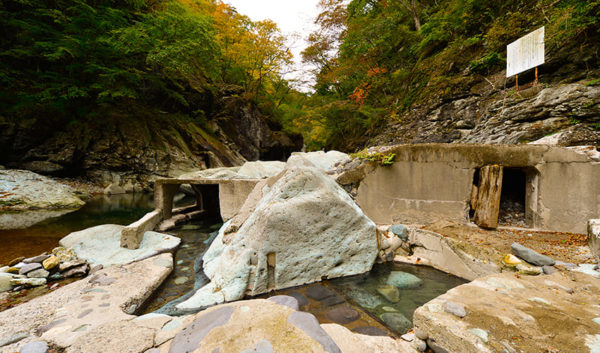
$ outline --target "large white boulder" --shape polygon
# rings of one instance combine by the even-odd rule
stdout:
[[[376,225],[367,218],[347,193],[332,179],[315,167],[291,167],[277,177],[273,185],[267,181],[257,184],[256,188],[263,195],[245,221],[238,222],[239,226],[232,229],[229,222],[222,227],[218,236],[203,258],[205,272],[212,282],[200,289],[191,298],[177,306],[180,311],[190,310],[223,302],[241,299],[246,294],[255,295],[275,290],[319,281],[323,279],[359,274],[370,271],[377,255]]]
[[[18,210],[39,209],[68,209],[79,208],[85,204],[82,200],[77,197],[74,189],[69,186],[57,182],[47,177],[25,170],[0,170],[0,209]]]
[[[331,169],[338,163],[350,158],[350,156],[342,152],[336,151],[330,151],[326,152],[322,151],[318,151],[314,152],[293,152],[288,162],[301,158],[309,161],[315,166],[323,171],[327,171]]]
[[[280,173],[285,167],[285,163],[280,161],[254,161],[252,162],[247,162],[238,170],[238,174],[245,177],[256,179],[261,179],[271,177],[276,175]]]

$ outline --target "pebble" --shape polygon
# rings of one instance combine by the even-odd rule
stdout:
[[[421,286],[423,282],[421,279],[416,276],[409,273],[404,272],[400,271],[392,271],[387,279],[386,284],[394,286],[400,289],[411,289],[416,288]]]
[[[427,349],[427,344],[424,340],[416,338],[415,343],[417,351],[421,352],[425,352]]]
[[[352,308],[341,306],[331,310],[326,313],[327,318],[339,324],[343,325],[358,320],[360,317],[360,313]]]
[[[13,266],[21,262],[26,258],[22,257],[19,257],[17,258],[16,258],[12,260],[8,263],[8,266]]]
[[[47,343],[43,341],[35,341],[26,344],[20,348],[19,353],[47,353],[49,348]]]
[[[179,285],[187,282],[188,281],[188,277],[182,276],[177,278],[174,281],[175,284]]]
[[[414,331],[416,337],[422,340],[427,340],[428,338],[428,333],[425,331],[421,330],[417,328],[415,328]]]
[[[293,291],[287,294],[292,297],[293,297],[297,300],[300,307],[307,305],[309,302],[307,298],[303,295],[300,293],[296,291]]]
[[[557,272],[558,271],[555,267],[547,265],[542,267],[544,274],[549,275],[550,275]]]
[[[522,261],[518,258],[515,256],[511,254],[506,254],[503,259],[502,262],[503,260],[504,265],[511,267],[515,267],[517,265],[522,263]]]
[[[43,268],[41,267],[43,266],[39,263],[30,263],[26,264],[20,268],[19,274],[24,275],[32,271]]]
[[[10,267],[8,268],[7,268],[6,272],[8,273],[15,274],[19,274],[20,270],[20,268],[14,267]]]
[[[543,270],[539,267],[533,266],[526,264],[517,264],[516,267],[517,271],[522,274],[529,275],[539,275],[543,273]]]
[[[534,302],[549,305],[551,305],[552,304],[548,301],[542,298],[536,297],[531,297],[533,298],[528,298],[528,300]]]
[[[57,256],[51,255],[53,256],[50,256],[42,262],[43,267],[45,270],[49,270],[53,269],[59,265],[60,264],[60,260]]]
[[[444,303],[444,310],[449,313],[461,318],[465,317],[467,314],[464,305],[455,302],[449,301],[448,301]]]
[[[488,333],[485,331],[481,329],[477,328],[472,328],[474,329],[469,329],[468,332],[480,338],[481,338],[484,343],[488,343]]]
[[[428,347],[435,353],[452,353],[440,346],[434,341],[432,339],[428,339],[427,342]]]
[[[27,273],[27,277],[32,278],[46,278],[49,276],[49,272],[45,270],[42,268],[35,270]]]
[[[400,299],[400,294],[398,288],[395,286],[389,285],[385,285],[377,288],[377,292],[384,297],[384,298],[392,303],[397,303]]]
[[[412,328],[412,322],[408,319],[401,313],[383,313],[380,317],[386,324],[388,326],[392,329],[403,334]]]
[[[408,241],[408,230],[405,225],[398,224],[397,225],[393,225],[390,230],[403,241],[405,242]]]
[[[25,286],[32,287],[44,285],[46,284],[46,278],[15,278],[11,280],[11,284],[14,286]],[[17,289],[16,287],[15,290]]]
[[[59,271],[62,272],[63,272],[74,267],[80,266],[86,263],[85,261],[81,260],[77,260],[73,261],[69,261],[63,262],[59,265]]]
[[[296,311],[299,310],[299,306],[298,302],[293,296],[280,295],[269,297],[268,300],[280,305],[283,305],[291,308]]]
[[[85,264],[77,267],[70,268],[70,269],[66,271],[61,273],[65,278],[74,277],[83,277],[87,274],[89,269],[89,265]]]
[[[334,295],[334,296],[329,297],[322,300],[321,303],[325,306],[334,306],[345,302],[345,300],[339,296],[338,295]]]
[[[40,263],[40,264],[45,260],[51,256],[47,254],[43,254],[33,257],[24,259],[21,261],[27,264],[30,263]]]
[[[359,334],[371,336],[387,336],[388,334],[386,331],[380,328],[369,326],[361,326],[353,329],[352,331]]]
[[[538,253],[533,250],[526,247],[518,243],[514,243],[510,246],[516,256],[534,265],[539,266],[549,265],[552,266],[556,264],[555,260],[547,256]]]
[[[321,285],[313,285],[315,286],[311,286],[306,292],[306,295],[310,298],[320,301],[326,298],[336,295],[336,293],[329,289]]]
[[[401,336],[401,337],[404,341],[411,342],[416,338],[414,334],[415,333],[407,333]]]

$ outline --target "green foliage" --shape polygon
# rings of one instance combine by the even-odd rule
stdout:
[[[395,153],[389,153],[387,154],[379,152],[369,152],[365,149],[351,155],[353,158],[357,158],[359,159],[377,163],[383,166],[389,166],[393,164],[396,156]]]
[[[338,34],[339,50],[337,56],[329,57],[318,56],[318,48],[331,47],[330,42],[324,41],[332,27],[325,27],[313,34],[314,44],[307,53],[307,59],[319,58],[319,71],[316,76],[315,94],[306,101],[305,111],[310,110],[313,122],[302,126],[305,139],[319,141],[318,146],[346,149],[367,145],[369,139],[386,118],[398,123],[411,123],[412,114],[407,113],[415,106],[441,101],[466,92],[484,80],[481,76],[499,75],[505,67],[507,44],[542,26],[546,26],[546,45],[549,64],[561,67],[557,62],[567,62],[571,69],[586,71],[591,75],[598,71],[600,43],[600,0],[526,0],[504,1],[469,0],[418,0],[414,2],[359,0],[351,0],[347,6],[347,16],[334,32]],[[373,125],[364,125],[364,116],[341,108],[356,104],[361,111],[377,112]],[[322,14],[331,14],[342,0],[327,0]],[[340,128],[342,120],[344,126],[362,126],[362,130]],[[415,14],[421,24],[420,31],[416,25]],[[409,3],[416,4],[416,11],[411,10]],[[547,78],[555,72],[544,72]],[[595,79],[590,85],[598,84]]]

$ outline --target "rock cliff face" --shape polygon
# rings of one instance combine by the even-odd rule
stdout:
[[[500,74],[472,87],[469,91],[451,98],[435,100],[416,107],[403,115],[401,119],[389,123],[370,145],[386,145],[402,143],[425,143],[429,142],[448,143],[476,143],[509,144],[527,143],[553,135],[552,139],[545,139],[546,143],[564,146],[587,145],[600,145],[600,86],[592,86],[581,83],[555,84],[546,87],[542,84],[523,89],[518,92],[513,89],[506,89],[503,85],[504,76]]]
[[[82,177],[106,185],[113,183],[124,185],[128,183],[147,186],[154,177],[177,176],[185,172],[216,167],[242,165],[246,160],[286,158],[293,151],[301,149],[302,141],[300,137],[294,136],[290,137],[279,131],[273,131],[259,112],[238,98],[223,98],[212,107],[216,113],[207,119],[195,120],[184,115],[130,108],[100,112],[83,120],[67,122],[59,118],[12,119],[0,116],[0,128],[3,132],[0,136],[0,164],[10,168],[28,169],[39,173],[64,177]]]

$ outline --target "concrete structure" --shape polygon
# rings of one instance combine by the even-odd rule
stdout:
[[[379,224],[412,223],[427,223],[439,219],[466,222],[470,220],[472,192],[477,185],[478,171],[482,167],[495,164],[505,167],[503,189],[521,195],[524,200],[525,223],[532,228],[548,230],[586,233],[588,220],[600,217],[600,153],[593,147],[564,148],[541,145],[468,145],[446,144],[420,144],[416,145],[402,145],[380,148],[378,153],[395,155],[395,163],[390,166],[382,166],[372,162],[366,162],[343,171],[337,178],[339,183],[355,189],[357,203],[364,210],[365,214]],[[521,177],[507,179],[507,172]]]
[[[122,229],[121,246],[130,249],[137,249],[142,240],[143,235],[146,231],[154,229],[163,221],[172,219],[171,224],[176,225],[182,222],[206,213],[218,211],[221,218],[225,221],[233,217],[239,210],[254,187],[261,179],[186,178],[179,179],[174,178],[156,179],[154,188],[155,210],[147,214],[142,219]],[[191,185],[196,194],[197,200],[196,205],[180,209],[173,210],[173,198],[179,190],[180,186],[185,184]]]

